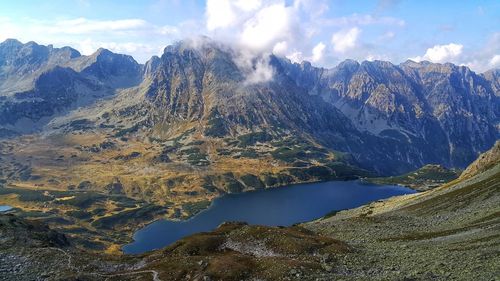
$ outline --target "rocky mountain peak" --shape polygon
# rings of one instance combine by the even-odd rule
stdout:
[[[18,80],[9,79],[9,71],[24,71],[17,67],[3,67],[0,77],[8,77],[6,85],[15,91],[46,98],[43,102],[56,104],[52,96],[66,101],[62,104],[56,103],[61,108],[75,105],[72,99],[91,96],[86,93],[70,94],[83,88],[90,92],[105,91],[107,96],[118,94],[117,102],[109,105],[114,112],[123,112],[118,119],[127,117],[131,128],[143,128],[132,132],[142,138],[150,135],[171,136],[193,125],[198,135],[217,138],[264,132],[279,137],[295,132],[296,136],[311,139],[328,148],[348,153],[366,168],[383,173],[401,173],[429,163],[437,163],[450,167],[465,167],[500,136],[498,129],[500,114],[497,71],[479,75],[464,66],[408,61],[398,65],[383,61],[362,61],[347,60],[332,69],[317,68],[308,62],[296,63],[274,55],[267,57],[250,57],[241,50],[237,50],[203,37],[178,42],[165,48],[161,57],[153,57],[142,67],[130,56],[117,54],[105,49],[100,49],[90,56],[81,56],[70,48],[59,49],[32,44],[28,47],[12,42],[13,48],[26,48],[34,53],[39,49],[46,53],[45,63],[40,66],[28,63],[32,76]],[[273,70],[273,79],[264,83],[246,83],[248,76],[255,70],[258,62]],[[136,93],[133,104],[121,100],[119,88],[131,88],[128,93]],[[112,123],[103,126],[111,128],[125,125]],[[22,55],[19,60],[27,60],[34,56]],[[53,66],[70,67],[72,72]],[[12,107],[4,113],[11,115]],[[22,110],[30,110],[30,106],[24,106]],[[51,82],[59,86],[50,87]],[[57,60],[56,49],[60,56]]]

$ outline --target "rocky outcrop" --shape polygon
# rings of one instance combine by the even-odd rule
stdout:
[[[489,169],[499,164],[500,162],[500,141],[497,141],[493,147],[489,150],[482,154],[471,164],[466,168],[460,176],[461,179],[464,179],[472,177]]]

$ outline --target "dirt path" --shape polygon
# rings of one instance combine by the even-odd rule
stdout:
[[[142,270],[144,271],[139,271],[123,273],[113,274],[97,274],[100,276],[108,278],[121,276],[134,275],[138,274],[151,273],[153,278],[153,281],[161,281],[160,277],[159,279],[159,274],[157,271],[153,270]]]
[[[136,271],[112,274],[92,273],[90,274],[95,275],[106,278],[106,279],[114,277],[131,275],[144,274],[149,273],[147,274],[152,274],[153,279],[151,280],[156,281],[162,281],[159,277],[159,273],[155,270],[144,270],[140,271]],[[67,257],[67,266],[71,269],[80,272],[80,271],[77,267],[72,264],[72,256],[68,253],[60,248],[50,247],[51,248],[46,248],[48,249],[57,251],[61,253]]]

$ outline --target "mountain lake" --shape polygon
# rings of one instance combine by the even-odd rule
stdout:
[[[122,249],[125,254],[138,254],[167,246],[180,239],[195,233],[210,231],[214,229],[223,222],[233,221],[246,222],[253,225],[282,226],[287,226],[320,218],[333,211],[354,208],[375,201],[398,195],[416,193],[411,189],[399,186],[369,184],[357,180],[355,181],[334,181],[292,185],[283,187],[266,189],[236,194],[227,194],[213,201],[210,207],[187,220],[179,221],[161,219],[150,224],[135,232],[132,243],[125,245]]]

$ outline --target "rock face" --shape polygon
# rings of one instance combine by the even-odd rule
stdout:
[[[363,165],[372,162],[364,166],[384,173],[405,171],[431,163],[438,163],[450,167],[464,167],[476,158],[478,153],[489,148],[499,136],[500,102],[495,74],[477,75],[466,67],[449,64],[416,63],[409,61],[397,66],[383,61],[366,62],[345,61],[332,70],[312,67],[309,63],[293,64],[287,60],[272,56],[269,61],[274,71],[273,81],[245,86],[245,75],[235,63],[235,53],[208,43],[199,49],[192,48],[185,42],[166,48],[160,62],[155,58],[147,64],[155,65],[157,69],[148,88],[146,96],[148,101],[161,110],[154,122],[172,123],[176,120],[197,120],[216,127],[216,132],[209,130],[205,132],[216,136],[235,135],[256,131],[270,131],[277,135],[292,132],[312,137],[322,144],[333,149],[349,152]],[[394,165],[380,165],[388,156]]]
[[[449,167],[465,167],[499,138],[500,106],[498,74],[495,70],[478,76],[466,67],[449,64],[416,63],[409,61],[399,65],[378,61],[360,63],[348,60],[331,69],[316,68],[309,63],[295,64],[285,59],[273,56],[264,59],[273,72],[273,79],[266,82],[248,83],[249,70],[242,66],[239,52],[207,40],[201,44],[185,41],[167,47],[161,57],[154,57],[143,66],[139,65],[129,56],[118,55],[102,49],[90,56],[83,56],[69,48],[56,49],[30,43],[22,44],[12,39],[1,44],[0,51],[2,100],[0,106],[0,123],[6,136],[31,131],[20,126],[39,129],[52,118],[72,108],[91,107],[95,99],[109,97],[117,100],[106,105],[113,114],[105,120],[91,120],[101,128],[130,126],[117,134],[157,138],[161,139],[184,133],[189,129],[191,134],[199,134],[208,138],[237,138],[247,134],[261,134],[260,143],[290,137],[308,141],[332,151],[342,152],[360,167],[384,174],[396,174],[406,172],[430,163],[440,164]],[[32,73],[22,79],[15,81],[13,73]],[[19,87],[26,81],[32,81],[32,87]],[[115,96],[117,88],[131,88],[121,93]],[[258,58],[249,69],[256,71]]]
[[[440,163],[447,166],[464,167],[476,158],[479,152],[488,149],[499,136],[498,124],[500,113],[500,102],[498,98],[498,76],[492,71],[483,75],[477,75],[466,67],[449,64],[435,64],[427,62],[417,63],[408,61],[400,65],[394,65],[388,62],[378,61],[360,63],[348,60],[333,69],[315,69],[307,64],[297,65],[282,61],[295,80],[307,87],[309,94],[319,96],[339,109],[348,117],[359,130],[379,137],[396,139],[398,142],[410,144],[407,151],[401,155],[421,164],[430,163]]]

